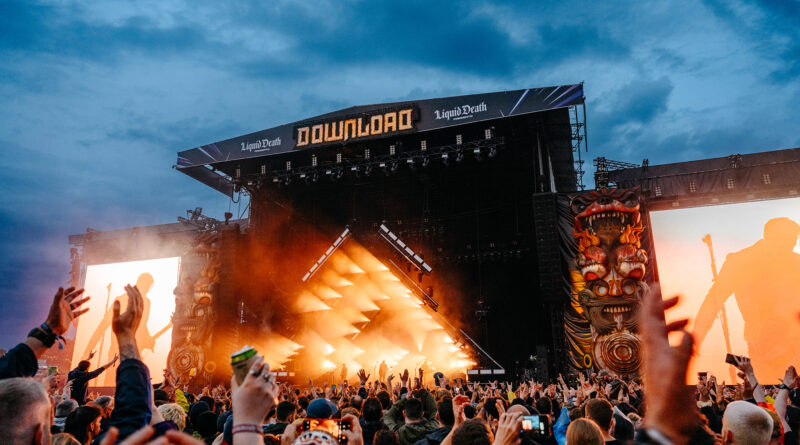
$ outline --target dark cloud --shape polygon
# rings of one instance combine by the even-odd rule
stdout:
[[[626,139],[634,138],[644,132],[657,130],[646,126],[667,110],[668,101],[674,87],[671,81],[665,77],[657,79],[640,79],[629,83],[605,95],[589,102],[587,121],[592,144],[604,151],[618,150],[621,145],[628,145]]]
[[[131,17],[114,24],[96,23],[90,22],[82,18],[82,9],[72,5],[45,4],[33,2],[12,0],[4,3],[3,9],[0,13],[0,26],[3,30],[3,39],[0,39],[0,50],[16,52],[26,52],[56,54],[91,59],[114,60],[131,51],[146,51],[152,55],[191,51],[200,48],[207,48],[210,44],[201,29],[188,23],[184,23],[169,27],[159,27],[151,20],[145,17]]]

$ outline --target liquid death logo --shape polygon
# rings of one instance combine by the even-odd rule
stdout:
[[[399,110],[363,116],[342,119],[296,128],[296,147],[311,146],[334,142],[341,142],[374,136],[395,134],[402,131],[414,130],[415,108],[408,108]]]
[[[452,120],[461,120],[471,118],[478,113],[486,112],[488,108],[483,100],[480,104],[472,105],[467,104],[448,109],[434,110],[435,118],[436,120],[440,120],[444,119],[449,121]]]

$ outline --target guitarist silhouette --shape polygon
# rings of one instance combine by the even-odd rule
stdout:
[[[136,285],[142,295],[144,304],[143,308],[142,319],[135,334],[137,344],[141,352],[146,349],[154,351],[155,343],[158,337],[168,330],[171,326],[171,321],[155,335],[151,335],[147,326],[147,322],[149,318],[151,306],[151,300],[146,296],[152,287],[154,280],[151,274],[147,273],[141,273],[137,279]],[[110,329],[113,312],[113,304],[109,304],[107,308],[106,312],[103,318],[88,341],[83,356],[87,356],[98,344],[102,344],[106,333]],[[111,343],[108,350],[107,357],[111,357],[118,351],[118,346],[115,335],[110,335]],[[123,294],[114,298],[114,301],[119,300],[122,308],[126,308],[128,303],[128,298],[127,294]],[[109,380],[113,381],[113,373],[107,373],[103,375],[105,385],[110,384]],[[98,351],[100,356],[102,356],[102,351]]]

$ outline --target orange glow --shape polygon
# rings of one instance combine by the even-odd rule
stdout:
[[[354,240],[350,240],[331,255],[326,264],[308,283],[307,289],[297,294],[295,306],[300,313],[298,333],[293,337],[298,347],[286,347],[276,367],[294,359],[298,370],[313,376],[320,376],[331,382],[340,381],[342,365],[346,365],[348,377],[352,379],[361,367],[376,377],[381,362],[385,361],[389,368],[389,373],[398,376],[405,368],[414,373],[419,368],[449,372],[460,372],[472,363],[469,352],[458,347],[425,305],[379,260]]]
[[[96,355],[90,361],[92,370],[110,361],[118,351],[110,326],[113,301],[120,296],[122,301],[128,301],[123,287],[127,284],[135,284],[146,274],[152,275],[152,286],[147,290],[140,288],[145,300],[145,315],[137,332],[137,340],[141,343],[143,338],[154,339],[151,350],[146,344],[139,344],[142,361],[152,370],[161,370],[165,368],[171,343],[171,315],[175,308],[175,298],[173,291],[177,285],[180,262],[178,257],[87,266],[85,283],[85,294],[92,297],[88,304],[89,311],[78,320],[71,366],[76,367],[79,361],[88,357],[89,352],[96,351]],[[115,369],[109,369],[89,384],[99,386],[114,386],[116,374]]]
[[[663,295],[669,297],[677,294],[682,296],[679,305],[668,313],[670,319],[688,318],[691,323],[687,329],[698,334],[698,324],[711,325],[702,342],[696,346],[696,356],[689,364],[688,383],[696,383],[698,371],[712,372],[720,382],[732,383],[732,367],[724,363],[726,347],[717,310],[699,311],[708,294],[725,300],[732,354],[752,357],[754,370],[761,383],[776,384],[788,365],[797,363],[795,341],[800,338],[800,325],[796,316],[800,309],[800,296],[795,283],[800,272],[800,246],[795,243],[794,252],[764,245],[764,224],[773,218],[786,217],[800,223],[800,198],[786,199],[665,211],[651,212],[650,217]],[[708,247],[702,240],[706,234],[710,234],[719,278],[714,292],[710,291],[714,284]],[[745,267],[739,267],[741,257],[752,261]],[[768,334],[759,342],[754,340],[759,332]],[[750,344],[745,338],[745,332],[750,332]],[[723,267],[728,268],[728,273],[722,274]],[[762,347],[751,347],[758,342]]]

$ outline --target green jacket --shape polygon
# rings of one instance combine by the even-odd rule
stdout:
[[[439,423],[436,419],[437,409],[437,403],[428,390],[422,390],[422,400],[424,413],[422,421],[409,424],[405,424],[403,413],[405,401],[404,397],[396,402],[384,417],[384,423],[393,431],[397,432],[402,445],[412,445],[419,440],[423,439],[430,432],[440,427]]]

